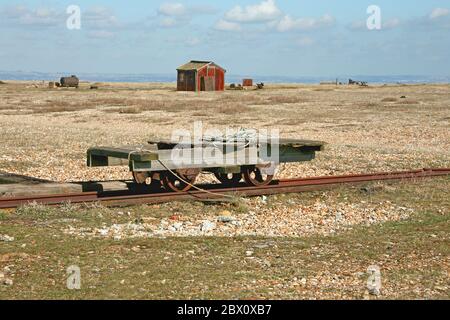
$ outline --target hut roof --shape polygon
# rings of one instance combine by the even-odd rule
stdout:
[[[192,70],[198,70],[206,66],[207,65],[212,65],[220,68],[224,70],[224,71],[226,70],[222,68],[213,62],[211,61],[201,61],[193,60],[183,65],[176,69],[179,70],[185,71]]]

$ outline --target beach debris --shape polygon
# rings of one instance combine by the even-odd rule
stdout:
[[[0,241],[7,242],[11,242],[15,240],[14,237],[13,237],[6,235],[1,235],[0,233]]]
[[[242,86],[245,87],[252,87],[253,85],[253,79],[243,79]]]
[[[242,90],[244,89],[242,85],[241,84],[237,84],[237,85],[233,83],[231,85],[230,83],[229,89],[232,90]]]
[[[74,75],[69,76],[71,77],[62,77],[60,80],[61,87],[73,87],[78,88],[79,86],[79,79]]]
[[[0,284],[2,284],[6,286],[12,286],[13,284],[13,280],[7,277],[6,273],[0,272]]]
[[[59,87],[60,87],[60,83],[58,82],[50,81],[48,84],[49,89],[53,89]]]
[[[229,223],[234,221],[235,219],[233,217],[229,216],[219,216],[217,219],[218,222],[225,223]]]
[[[8,278],[7,278],[3,280],[3,284],[6,286],[12,286],[13,284],[13,280]]]
[[[343,84],[337,79],[330,81],[322,81],[318,84],[323,85],[335,85],[337,86],[339,84]]]
[[[96,82],[92,84],[91,83],[90,88],[92,90],[98,90],[103,84],[104,83]]]
[[[216,228],[216,224],[208,220],[204,220],[200,228],[201,231],[204,232],[208,232],[212,231]]]
[[[357,81],[350,79],[349,78],[348,85],[357,85],[365,87],[369,86],[368,85],[368,83],[364,81]]]

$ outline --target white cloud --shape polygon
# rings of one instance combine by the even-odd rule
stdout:
[[[186,6],[180,3],[163,3],[158,10],[158,14],[160,17],[159,22],[159,26],[165,28],[172,28],[180,26],[185,25],[190,22],[191,16]]]
[[[203,5],[194,5],[190,6],[187,8],[191,15],[206,15],[215,14],[218,12],[217,8],[216,8],[213,6],[205,4],[201,4]]]
[[[382,21],[382,26],[381,30],[388,30],[397,28],[403,25],[402,21],[398,18],[394,18],[384,21]],[[364,20],[358,20],[353,22],[348,26],[350,30],[357,31],[370,31],[367,26],[367,22]]]
[[[232,22],[241,22],[245,23],[254,22],[265,22],[273,20],[278,18],[282,13],[280,9],[276,5],[275,0],[265,0],[258,4],[254,5],[249,5],[244,8],[237,6],[233,8],[225,14],[225,19]]]
[[[65,21],[63,13],[51,8],[47,8],[29,9],[28,7],[21,5],[17,6],[9,7],[3,9],[0,13],[0,15],[2,18],[2,22],[11,25],[18,25],[42,27],[53,27],[59,25],[57,24],[63,25]]]
[[[233,22],[231,22],[221,19],[216,24],[214,28],[217,30],[222,31],[239,31],[241,30],[241,26],[237,23]]]
[[[114,14],[109,8],[100,6],[97,6],[86,9],[84,12],[82,10],[81,14],[82,24],[86,25],[88,28],[101,29],[107,29],[114,28],[119,26],[119,22],[117,18]]]
[[[164,3],[159,7],[158,12],[159,14],[169,16],[182,16],[187,14],[187,10],[185,6],[183,4],[179,3]]]
[[[159,24],[161,27],[170,28],[175,27],[184,26],[190,23],[194,16],[203,15],[213,14],[217,11],[214,7],[207,5],[198,5],[186,6],[181,3],[163,3],[159,8],[157,12],[159,17]]]
[[[291,31],[296,30],[309,30],[333,26],[335,23],[335,18],[327,14],[319,18],[293,18],[289,15],[285,15],[278,23],[276,27],[278,31],[283,32]]]
[[[12,26],[17,25],[39,27],[65,27],[68,16],[64,9],[57,10],[52,8],[42,7],[35,9],[24,6],[6,7],[0,13],[1,21]],[[93,29],[109,29],[120,26],[117,18],[116,18],[111,10],[105,7],[95,6],[81,11],[82,28]]]
[[[450,14],[450,10],[445,8],[435,8],[431,13],[429,17],[431,20],[436,19],[442,17],[448,16]]]

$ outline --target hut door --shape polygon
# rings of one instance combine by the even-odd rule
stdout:
[[[206,90],[205,81],[205,77],[201,77],[200,80],[200,91],[204,91]]]
[[[205,77],[205,91],[214,91],[215,84],[214,83],[214,77]]]

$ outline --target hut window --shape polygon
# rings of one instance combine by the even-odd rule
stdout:
[[[184,78],[184,73],[180,73],[180,81],[184,82],[182,81],[186,80]]]

